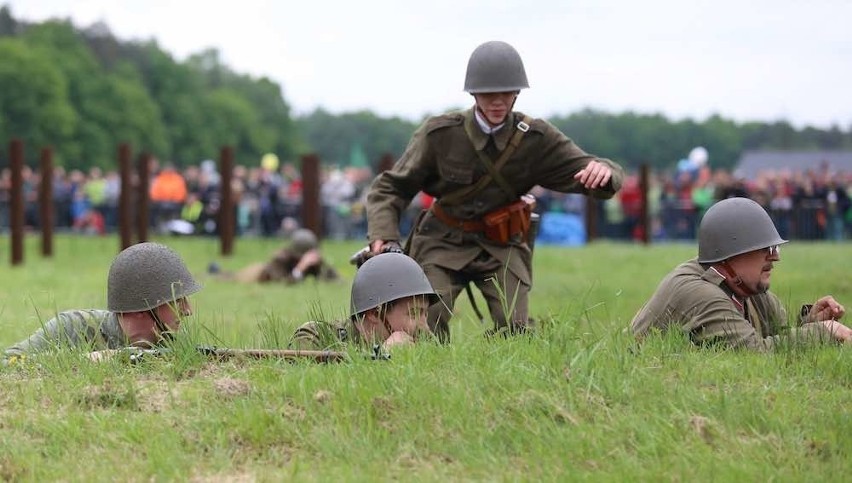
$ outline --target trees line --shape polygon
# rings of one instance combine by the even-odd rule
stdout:
[[[222,63],[216,49],[205,50],[180,63],[153,41],[125,41],[115,38],[104,23],[81,28],[60,19],[31,24],[14,18],[8,7],[0,8],[0,133],[0,146],[15,137],[32,146],[54,146],[57,163],[68,168],[109,167],[114,161],[114,147],[123,141],[142,147],[163,160],[182,166],[217,157],[219,146],[231,144],[238,164],[255,165],[267,151],[291,161],[308,152],[317,153],[321,159],[340,164],[376,164],[383,153],[401,154],[419,122],[395,117],[386,118],[369,111],[335,114],[320,109],[303,116],[293,116],[279,84],[267,78],[255,78],[234,71]],[[713,166],[731,168],[746,149],[806,149],[835,150],[852,149],[852,127],[823,129],[808,127],[797,129],[786,121],[738,123],[716,115],[703,120],[671,120],[660,114],[612,113],[590,109],[549,119],[591,153],[617,160],[630,167],[646,163],[658,170],[673,166],[696,145],[707,147]],[[7,153],[0,152],[0,167],[8,166]],[[36,153],[27,153],[27,161],[34,165]]]

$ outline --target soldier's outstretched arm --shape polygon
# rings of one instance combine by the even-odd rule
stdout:
[[[429,175],[435,169],[426,139],[427,131],[425,122],[414,134],[404,153],[391,169],[379,174],[370,186],[367,197],[368,238],[371,242],[371,249],[376,248],[372,242],[382,242],[374,244],[380,249],[384,242],[400,240],[399,225],[401,213],[424,186]]]

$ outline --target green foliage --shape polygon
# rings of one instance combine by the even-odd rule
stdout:
[[[645,163],[659,169],[671,169],[696,146],[703,146],[710,152],[712,167],[733,168],[744,150],[767,149],[852,149],[852,131],[845,132],[835,126],[828,130],[822,130],[811,127],[798,130],[786,122],[739,124],[715,114],[700,122],[689,119],[672,121],[659,114],[638,114],[631,112],[614,114],[588,109],[566,116],[553,117],[550,121],[580,145],[586,151],[618,161],[630,167],[636,167]]]
[[[105,25],[99,24],[80,31],[67,21],[48,21],[37,24],[18,24],[7,9],[0,11],[0,34],[15,37],[3,39],[3,65],[0,69],[0,140],[17,136],[36,148],[27,151],[34,154],[40,146],[53,145],[59,163],[74,168],[114,166],[117,145],[128,141],[136,152],[146,151],[179,165],[196,164],[204,159],[218,158],[221,146],[232,143],[239,163],[256,164],[264,153],[273,152],[287,159],[300,151],[288,105],[282,97],[280,86],[266,78],[256,79],[235,73],[220,63],[216,50],[202,52],[182,63],[178,62],[152,42],[122,42],[114,38]]]
[[[0,42],[0,111],[0,139],[7,140],[14,138],[22,139],[26,143],[38,146],[53,143],[62,143],[70,141],[77,121],[74,111],[68,97],[66,80],[43,51],[30,46],[21,40],[2,38]],[[38,151],[29,149],[29,160],[33,163]]]
[[[1,7],[0,18],[0,145],[15,135],[27,143],[28,162],[34,165],[39,146],[53,145],[58,164],[76,168],[115,166],[117,144],[128,141],[136,153],[147,151],[180,167],[219,157],[221,146],[232,144],[238,164],[255,165],[269,151],[286,161],[313,151],[327,164],[369,163],[375,167],[385,154],[399,158],[418,123],[395,117],[383,118],[369,111],[332,114],[321,108],[294,120],[279,84],[267,78],[255,78],[235,72],[221,62],[218,50],[208,48],[180,62],[153,41],[120,41],[101,22],[81,30],[67,21],[49,21],[33,24],[17,21],[7,7]],[[709,150],[713,167],[732,168],[745,149],[852,149],[852,131],[837,127],[797,129],[785,121],[737,123],[715,115],[699,122],[691,119],[671,120],[660,114],[610,113],[588,109],[577,113],[555,117],[550,120],[588,152],[611,158],[632,168],[646,162],[657,169],[671,168],[695,146],[702,145]],[[518,107],[523,110],[523,96]]]
[[[383,155],[388,153],[396,157],[401,155],[416,127],[414,123],[398,118],[381,118],[368,111],[364,111],[334,115],[322,109],[317,109],[312,113],[297,120],[300,131],[308,145],[326,162],[347,166],[353,158],[353,151],[361,150],[369,163],[375,167]]]

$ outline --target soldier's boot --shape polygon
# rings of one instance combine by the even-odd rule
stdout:
[[[531,333],[535,325],[535,319],[530,316],[525,324],[512,323],[511,326],[503,325],[495,325],[494,328],[486,330],[484,334],[486,338],[490,339],[498,335],[501,335],[506,338],[512,335],[519,335]]]

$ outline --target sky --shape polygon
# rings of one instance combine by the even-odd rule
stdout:
[[[852,128],[852,28],[852,2],[845,0],[816,0],[812,2],[785,0],[529,0],[519,1],[497,0],[339,0],[296,2],[281,0],[198,1],[190,0],[0,0],[11,8],[13,17],[33,22],[54,18],[71,19],[79,28],[103,21],[120,40],[152,40],[179,60],[210,47],[220,51],[222,62],[238,73],[267,77],[281,84],[283,96],[298,115],[320,107],[335,114],[366,109],[383,116],[399,116],[416,122],[423,116],[473,104],[470,96],[462,91],[467,60],[476,46],[490,39],[512,43],[523,58],[531,87],[520,95],[516,108],[537,117],[563,116],[587,107],[608,112],[661,113],[674,120],[689,118],[701,121],[714,113],[739,122],[787,120],[796,126]]]

